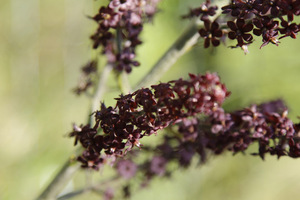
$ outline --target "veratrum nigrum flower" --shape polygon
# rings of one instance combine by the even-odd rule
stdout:
[[[107,56],[107,61],[113,66],[116,71],[125,71],[130,74],[132,67],[138,66],[139,62],[134,59],[136,55],[135,48],[143,42],[138,38],[143,28],[143,24],[151,19],[157,11],[157,5],[160,0],[111,0],[109,4],[100,8],[98,13],[92,18],[98,25],[98,30],[90,37],[93,41],[93,48],[96,49],[101,47],[102,53]]]
[[[221,106],[222,103],[229,94],[224,84],[221,83],[217,74],[212,73],[208,73],[204,75],[196,75],[190,74],[190,80],[185,80],[181,79],[155,85],[150,88],[143,88],[136,91],[131,94],[122,95],[118,98],[116,98],[117,102],[115,107],[106,107],[102,102],[101,109],[94,114],[96,123],[94,127],[87,125],[78,127],[74,125],[74,129],[70,136],[75,137],[75,146],[79,141],[86,150],[78,160],[82,162],[84,167],[89,167],[98,169],[105,157],[123,156],[127,151],[131,150],[134,146],[141,147],[140,140],[142,137],[156,134],[158,130],[165,128],[171,124],[180,122],[184,119],[195,115],[204,114],[208,115]]]
[[[270,43],[274,44],[278,46],[280,39],[287,37],[295,38],[300,29],[300,24],[293,18],[300,15],[300,0],[231,0],[229,4],[222,7],[222,13],[216,17],[217,8],[214,9],[214,13],[210,12],[210,15],[205,15],[205,19],[200,18],[204,22],[199,31],[201,37],[204,38],[204,47],[207,48],[211,41],[214,46],[218,46],[219,42],[216,38],[216,31],[213,31],[213,24],[211,28],[209,28],[208,24],[219,23],[220,27],[217,33],[222,32],[224,36],[228,36],[229,39],[233,40],[237,40],[237,45],[232,47],[241,47],[247,53],[247,46],[253,42],[253,34],[257,36],[261,36],[263,44],[260,46],[263,47]],[[200,16],[200,14],[204,14],[203,9],[211,1],[207,1],[199,7],[191,10],[189,15],[187,15],[183,18]],[[253,29],[253,25],[255,25],[256,29]],[[226,38],[222,37],[222,42]]]

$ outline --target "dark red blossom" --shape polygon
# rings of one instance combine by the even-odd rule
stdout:
[[[228,27],[232,30],[228,33],[228,37],[233,40],[236,39],[237,39],[238,44],[236,45],[241,46],[251,43],[253,36],[249,33],[253,28],[253,24],[251,23],[246,23],[244,19],[237,19],[237,21],[236,22],[230,21],[227,22]]]
[[[268,17],[266,16],[261,18],[260,19],[256,18],[253,19],[253,24],[258,28],[254,29],[253,28],[253,33],[258,36],[262,35],[263,40],[262,38],[263,43],[261,46],[261,48],[266,45],[270,42],[278,46],[279,41],[277,40],[278,32],[278,27],[279,23],[278,21],[274,21]]]
[[[116,67],[115,67],[118,71],[122,71],[124,70],[128,73],[130,73],[132,69],[132,66],[139,66],[140,64],[139,62],[134,60],[135,56],[135,53],[133,52],[131,52],[130,48],[124,48],[122,52],[118,54],[117,53],[116,60]]]
[[[300,30],[300,25],[298,25],[295,23],[290,23],[286,21],[282,21],[281,24],[282,28],[279,29],[280,33],[284,35],[279,38],[279,39],[290,36],[291,38],[296,39],[296,36],[297,34]]]
[[[264,14],[268,14],[269,11],[270,13],[273,17],[275,17],[279,16],[279,15],[282,10],[282,8],[280,7],[282,0],[265,0],[263,1],[262,2],[262,8],[261,12],[264,16]]]
[[[223,10],[222,13],[225,14],[229,13],[233,16],[236,17],[240,15],[241,11],[242,10],[240,10],[243,4],[240,0],[239,2],[234,0],[229,3],[231,4],[226,5],[221,8]]]
[[[100,24],[106,28],[111,28],[109,27],[115,28],[118,24],[121,18],[120,14],[117,13],[112,9],[108,7],[101,7],[98,13],[92,18],[96,21],[100,23]]]
[[[294,15],[298,16],[300,13],[300,1],[298,0],[285,0],[280,3],[280,7],[282,8],[282,14],[287,15],[288,19],[288,21],[293,21],[294,17]]]
[[[217,46],[220,44],[220,40],[216,38],[218,38],[222,37],[223,33],[222,34],[222,30],[219,29],[219,25],[215,20],[212,24],[209,20],[205,20],[207,21],[204,21],[204,26],[205,28],[200,29],[199,32],[200,36],[204,38],[204,48],[208,48],[210,46],[210,42],[211,42],[213,46]]]

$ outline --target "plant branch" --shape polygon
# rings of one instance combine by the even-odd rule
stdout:
[[[168,71],[171,66],[184,54],[194,46],[197,42],[200,36],[198,32],[197,24],[193,22],[193,24],[189,26],[186,30],[176,41],[163,55],[152,68],[150,72],[136,85],[135,90],[140,88],[143,87],[149,86],[150,84],[155,83],[160,80],[161,76],[167,71]]]
[[[104,68],[100,76],[97,87],[95,94],[93,97],[91,109],[91,113],[99,109],[100,101],[102,100],[104,93],[106,89],[106,84],[109,75],[112,70],[112,66],[111,64],[107,64]],[[92,124],[93,118],[93,116],[91,116],[89,120],[89,124]]]
[[[75,159],[71,158],[67,160],[67,161],[50,184],[47,187],[43,192],[37,199],[38,200],[54,200],[61,191],[66,184],[73,176],[75,172],[79,169],[80,165]]]
[[[144,77],[141,80],[134,88],[134,90],[140,89],[140,88],[149,86],[152,84],[157,83],[160,79],[171,67],[177,60],[194,46],[198,41],[200,37],[200,36],[199,32],[198,34],[199,26],[203,26],[203,22],[199,20],[195,20],[183,33],[175,42],[163,55],[151,69],[149,73]],[[210,1],[219,7],[223,6],[227,0],[216,1],[212,0],[213,1]],[[218,9],[214,17],[212,17],[212,21],[216,19],[221,13],[221,9]]]
[[[37,199],[38,200],[49,200],[56,199],[56,198],[63,188],[68,181],[72,178],[76,171],[80,168],[80,164],[74,159],[68,159],[51,183],[48,186]],[[95,93],[93,97],[91,109],[92,112],[98,109],[101,98],[102,99],[104,92],[106,88],[106,83],[109,75],[113,67],[109,64],[107,64],[104,68],[100,76],[97,87],[95,91]],[[89,119],[90,123],[93,121],[92,115]]]
[[[118,176],[115,176],[110,179],[103,181],[97,184],[88,186],[81,189],[79,189],[75,191],[65,194],[57,198],[59,200],[64,200],[69,199],[75,196],[89,192],[94,191],[100,191],[103,185],[105,185],[113,182],[120,179],[122,177]]]

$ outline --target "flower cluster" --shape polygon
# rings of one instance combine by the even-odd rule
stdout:
[[[254,105],[249,108],[247,108],[229,113],[225,113],[223,109],[219,108],[213,111],[210,115],[203,118],[187,118],[183,120],[175,126],[170,127],[165,131],[166,133],[162,139],[157,145],[143,146],[143,153],[150,154],[147,158],[141,161],[139,157],[140,151],[132,151],[124,158],[118,160],[115,166],[116,172],[119,176],[127,180],[123,189],[124,196],[130,196],[134,186],[130,184],[130,179],[137,177],[139,173],[142,179],[139,185],[143,187],[147,186],[154,177],[171,177],[173,170],[171,166],[175,165],[181,168],[187,168],[192,162],[194,158],[199,159],[201,163],[205,162],[207,158],[207,154],[212,153],[215,155],[219,155],[225,151],[231,151],[235,154],[246,150],[254,142],[258,143],[258,152],[251,155],[259,155],[263,160],[266,154],[281,156],[300,157],[300,145],[299,124],[293,124],[286,116],[287,112],[287,108],[281,100],[277,100],[262,104],[258,106]]]
[[[265,154],[275,155],[279,158],[282,156],[287,156],[295,158],[300,157],[300,145],[299,124],[294,124],[287,116],[287,109],[280,100],[256,106],[258,105],[253,105],[249,108],[229,113],[227,113],[220,107],[204,120],[196,120],[194,119],[186,121],[180,125],[179,130],[185,138],[188,136],[193,138],[192,143],[186,146],[193,149],[192,153],[198,153],[205,161],[205,153],[204,149],[210,150],[217,155],[227,150],[234,152],[234,153],[243,152],[253,143],[257,142],[259,147],[258,152],[252,155],[258,155],[263,159],[265,158]]]
[[[133,66],[139,66],[139,62],[134,60],[136,55],[135,50],[136,46],[142,43],[139,36],[143,28],[143,23],[150,20],[157,10],[157,5],[160,0],[111,0],[108,6],[100,8],[98,13],[92,19],[98,23],[98,30],[90,37],[93,41],[93,48],[96,49],[101,46],[103,52],[106,56],[109,63],[113,64],[115,70],[120,71],[124,70],[128,73],[131,72]]]
[[[229,4],[222,7],[222,14],[219,16],[215,16],[217,8],[215,7],[210,7],[210,1],[208,0],[198,8],[191,10],[188,16],[193,17],[199,17],[203,21],[205,26],[199,30],[199,35],[205,39],[204,45],[205,49],[209,47],[210,39],[214,47],[220,44],[219,40],[222,36],[226,36],[232,40],[237,40],[237,44],[233,47],[241,47],[244,49],[253,42],[253,34],[257,36],[261,36],[263,44],[260,46],[262,47],[270,43],[278,45],[279,41],[277,40],[287,37],[295,38],[300,29],[300,24],[297,24],[294,20],[294,16],[299,16],[300,12],[300,1],[298,0],[232,0]],[[213,23],[211,18],[214,18]]]
[[[75,137],[75,146],[78,141],[87,150],[77,159],[83,163],[83,167],[89,167],[97,169],[102,164],[105,157],[110,157],[123,156],[126,152],[130,150],[135,146],[141,147],[140,140],[142,137],[151,135],[155,133],[159,130],[165,128],[171,124],[177,123],[188,117],[203,114],[208,115],[220,107],[224,100],[229,94],[225,86],[220,82],[219,77],[215,74],[208,73],[205,75],[196,75],[190,74],[190,80],[183,80],[181,79],[151,86],[152,90],[148,88],[140,89],[131,94],[121,95],[118,99],[115,107],[107,107],[102,103],[101,110],[95,112],[95,119],[96,123],[94,127],[88,125],[79,127],[75,126],[73,132],[69,135]],[[104,134],[100,134],[98,128],[100,127]],[[106,155],[100,155],[104,151]]]

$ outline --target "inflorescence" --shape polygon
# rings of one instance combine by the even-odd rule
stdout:
[[[258,151],[251,154],[258,155],[264,160],[266,154],[275,155],[279,158],[282,156],[288,156],[294,158],[300,157],[300,124],[294,124],[287,117],[287,108],[281,100],[277,100],[259,105],[252,105],[251,107],[236,111],[227,113],[220,107],[215,110],[209,115],[202,118],[197,117],[183,119],[182,121],[174,126],[167,128],[166,133],[159,143],[155,145],[143,146],[143,152],[152,155],[143,160],[137,159],[140,151],[131,151],[126,158],[118,159],[115,168],[117,173],[127,181],[123,189],[124,197],[130,195],[133,186],[129,180],[135,177],[142,177],[140,187],[144,187],[148,185],[151,180],[156,177],[168,177],[172,176],[174,163],[180,168],[185,168],[189,167],[194,159],[199,159],[200,163],[204,163],[209,155],[219,155],[226,151],[230,151],[234,153],[243,152],[252,144],[258,143]]]
[[[247,108],[232,112],[225,112],[221,105],[230,94],[216,73],[208,73],[204,75],[189,74],[190,80],[180,79],[154,85],[149,88],[141,88],[129,94],[121,95],[117,100],[115,107],[107,106],[102,102],[100,110],[94,112],[95,125],[74,125],[70,136],[75,138],[75,145],[80,143],[84,150],[82,154],[77,158],[83,168],[91,168],[97,170],[105,163],[112,162],[118,175],[128,180],[134,177],[139,173],[143,173],[141,186],[146,186],[151,179],[156,176],[170,176],[171,172],[168,168],[169,164],[174,162],[180,167],[185,168],[189,166],[195,156],[199,157],[200,162],[205,162],[209,153],[217,155],[229,150],[234,154],[245,151],[255,142],[258,146],[258,151],[251,153],[264,159],[266,154],[296,158],[300,157],[300,124],[294,124],[287,116],[288,110],[281,100],[251,106]],[[227,38],[238,41],[234,47],[240,47],[247,53],[247,46],[253,42],[253,34],[262,37],[262,47],[270,43],[278,45],[280,39],[287,37],[295,38],[300,29],[300,25],[294,21],[294,16],[300,16],[300,0],[231,0],[229,4],[222,7],[222,13],[217,15],[218,7],[211,5],[211,1],[207,0],[198,8],[192,9],[183,18],[199,17],[203,24],[198,32],[204,40],[204,47],[217,46]],[[125,71],[130,74],[133,66],[139,66],[139,62],[135,60],[136,54],[136,47],[142,43],[139,37],[144,23],[150,20],[157,11],[157,5],[160,0],[111,0],[109,4],[100,8],[98,13],[92,19],[98,23],[98,29],[91,37],[94,49],[101,47],[102,52],[107,58],[108,63],[118,72]],[[78,95],[91,87],[97,70],[97,61],[91,61],[83,67],[81,81],[75,91]],[[156,135],[162,128],[166,133],[156,145],[142,145],[140,140],[145,136]],[[152,155],[142,162],[134,159],[140,152],[135,146]],[[130,197],[130,184],[123,187],[124,197]],[[103,195],[108,199],[113,198],[114,194],[109,188]]]
[[[82,167],[87,167],[97,169],[109,158],[122,157],[135,146],[141,148],[140,138],[154,134],[162,129],[175,124],[179,127],[178,131],[182,134],[179,146],[172,148],[177,149],[178,155],[171,154],[176,157],[180,156],[179,163],[188,166],[194,153],[198,153],[205,161],[205,151],[209,150],[215,154],[220,154],[225,150],[229,150],[235,153],[244,152],[250,144],[257,142],[260,150],[255,154],[264,159],[265,153],[280,156],[300,157],[299,124],[293,124],[291,120],[287,118],[287,110],[281,101],[264,104],[260,106],[253,105],[249,108],[227,114],[221,107],[223,102],[229,93],[216,74],[207,73],[206,75],[190,75],[190,80],[176,80],[151,86],[152,89],[146,88],[140,89],[131,94],[121,95],[117,100],[116,107],[107,107],[102,103],[101,110],[94,113],[95,119],[94,127],[87,126],[75,126],[70,136],[75,137],[75,146],[79,141],[85,150],[78,160],[82,163]],[[167,151],[162,155],[168,155]]]
[[[177,80],[152,86],[151,89],[147,88],[139,89],[131,94],[121,95],[117,100],[116,107],[106,107],[102,102],[101,110],[94,113],[96,122],[93,128],[89,124],[81,127],[74,126],[74,131],[69,135],[75,137],[75,146],[78,142],[86,149],[78,159],[83,164],[82,167],[90,167],[96,169],[104,162],[107,157],[119,157],[125,155],[127,151],[130,151],[134,146],[141,147],[140,140],[142,137],[156,134],[158,130],[165,128],[171,124],[178,123],[184,119],[193,116],[201,114],[209,115],[219,108],[225,99],[229,94],[225,86],[220,82],[219,77],[215,74],[208,73],[205,75],[194,75],[190,74],[190,80]]]
[[[112,64],[115,70],[120,71],[124,70],[128,73],[131,72],[133,66],[139,66],[140,64],[138,61],[134,60],[136,55],[135,51],[136,47],[142,43],[139,36],[143,28],[143,23],[149,21],[157,11],[157,5],[160,0],[111,0],[109,4],[100,8],[99,11],[92,19],[98,23],[98,30],[90,37],[93,41],[93,48],[96,49],[102,46],[102,52],[106,55],[108,62]]]
[[[296,38],[296,36],[300,29],[300,24],[297,24],[294,20],[294,16],[299,16],[300,12],[300,0],[231,0],[229,4],[222,7],[222,15],[216,16],[218,8],[215,6],[211,6],[211,0],[206,0],[199,8],[191,9],[190,13],[182,18],[195,17],[200,17],[200,20],[204,22],[204,27],[199,30],[200,36],[205,39],[204,46],[206,48],[210,47],[210,42],[213,46],[217,46],[220,44],[220,40],[225,40],[226,36],[230,39],[238,41],[235,47],[241,47],[246,51],[248,45],[253,42],[253,34],[257,36],[261,36],[263,44],[260,46],[263,47],[270,43],[274,44],[278,46],[279,40],[286,37]]]

